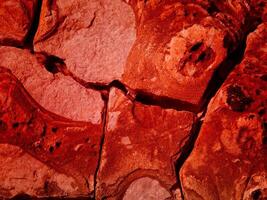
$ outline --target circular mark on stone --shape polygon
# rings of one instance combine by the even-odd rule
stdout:
[[[252,103],[253,99],[245,95],[240,86],[236,85],[232,85],[227,88],[227,103],[231,108],[234,111],[238,112],[242,112]]]
[[[177,65],[177,71],[184,75],[185,76],[190,76],[197,77],[201,75],[206,69],[214,60],[215,56],[214,52],[212,48],[208,47],[201,41],[202,42],[197,42],[190,47],[187,51],[184,56]]]
[[[153,200],[166,199],[170,197],[172,197],[171,196],[167,189],[160,185],[159,181],[156,180],[148,177],[143,177],[132,182],[126,191],[124,195],[123,200],[133,200],[131,199],[140,200]]]

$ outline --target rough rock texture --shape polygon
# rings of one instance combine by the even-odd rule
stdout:
[[[123,197],[123,200],[133,200],[131,199],[147,200],[166,199],[170,197],[170,195],[168,191],[163,187],[161,186],[159,182],[151,178],[145,177],[146,178],[141,178],[134,181],[131,184],[127,189]]]
[[[0,3],[0,45],[10,45],[21,46],[24,44],[25,40],[28,35],[32,25],[35,16],[34,16],[37,4],[37,0],[1,0]]]
[[[36,199],[65,198],[69,199],[160,200],[267,200],[267,83],[267,31],[267,0],[56,0],[0,0],[0,199]]]
[[[184,111],[177,111],[169,109],[165,110],[155,106],[146,106],[139,103],[133,103],[128,99],[118,90],[114,89],[110,93],[107,115],[105,138],[103,146],[100,167],[97,177],[97,186],[96,190],[97,194],[96,198],[101,199],[105,198],[110,199],[119,199],[123,194],[131,182],[142,177],[151,177],[159,181],[165,188],[162,193],[166,196],[166,194],[176,182],[174,166],[174,161],[179,157],[180,151],[190,136],[193,129],[193,125],[196,119],[195,114]],[[157,187],[151,188],[148,187],[143,190],[154,190],[150,193],[157,192]],[[125,199],[134,199],[134,195]],[[132,195],[128,192],[126,196]],[[158,193],[158,199],[161,193]],[[137,188],[135,192],[139,192]]]
[[[0,195],[3,197],[10,197],[14,195],[16,191],[26,193],[30,195],[47,196],[60,196],[64,195],[79,196],[87,196],[94,190],[94,176],[97,166],[99,155],[99,148],[102,126],[83,122],[76,122],[60,117],[45,110],[34,101],[15,77],[6,68],[0,68],[0,143],[15,145],[19,147],[23,150],[7,147],[7,153],[5,157],[4,152],[6,151],[1,152],[1,162],[5,163],[1,168],[1,191],[6,191]],[[31,175],[35,172],[28,173],[29,169],[24,168],[29,161],[24,153],[26,152],[46,165],[52,168],[55,172],[47,171],[40,169],[40,174]],[[19,175],[27,175],[27,179],[19,179],[24,186],[16,185],[11,181],[15,174]],[[33,170],[38,165],[44,166],[35,160],[32,163]],[[63,175],[55,174],[55,181],[51,180],[51,174],[56,172]],[[30,190],[29,188],[29,181],[33,182]],[[10,156],[15,160],[11,163]],[[18,169],[24,169],[22,174]],[[14,157],[10,155],[14,152]],[[18,165],[15,166],[16,160]],[[5,171],[10,173],[4,173]]]
[[[45,67],[54,67],[55,63],[50,63],[45,66],[38,62],[38,55],[32,55],[27,50],[23,50],[12,47],[0,47],[0,66],[3,66],[11,70],[14,75],[21,81],[26,89],[37,102],[46,109],[57,114],[73,120],[84,121],[88,121],[97,124],[101,124],[101,115],[104,105],[100,92],[86,89],[77,83],[70,77],[66,77],[60,73],[53,74],[47,71]]]
[[[203,199],[207,200],[228,199],[267,199],[267,112],[267,86],[266,82],[267,68],[267,55],[266,51],[267,47],[267,23],[263,23],[258,27],[256,31],[250,34],[247,41],[247,46],[245,54],[241,64],[237,66],[227,79],[210,104],[199,136],[192,153],[183,166],[181,173],[181,178],[185,199]]]
[[[78,191],[79,186],[74,178],[56,170],[44,164],[20,148],[12,145],[6,144],[0,144],[0,158],[1,156],[0,165],[1,165],[0,178],[1,185],[0,187],[1,197],[12,197],[24,192],[32,196],[64,196],[69,195],[73,196],[77,195],[81,195]]]
[[[127,57],[131,47],[135,39],[135,18],[131,7],[121,0],[83,0],[78,2],[75,0],[59,0],[55,1],[45,0],[43,2],[39,28],[35,40],[34,47],[35,51],[45,51],[46,53],[55,55],[65,60],[67,67],[75,74],[87,81],[108,83],[116,79],[120,79],[123,72]]]
[[[133,7],[138,7],[137,17],[139,21],[137,28],[137,39],[128,58],[127,64],[123,78],[123,82],[132,88],[142,90],[155,95],[164,96],[177,99],[191,103],[196,107],[203,104],[205,100],[205,92],[215,70],[219,70],[223,78],[223,73],[228,70],[230,63],[223,65],[229,53],[236,49],[240,43],[248,29],[252,26],[250,12],[253,13],[249,5],[244,1],[152,1],[148,1],[143,5],[138,1],[132,1]]]

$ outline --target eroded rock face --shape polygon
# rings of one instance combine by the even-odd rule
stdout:
[[[249,14],[251,9],[249,4],[244,1],[181,1],[147,2],[142,8],[141,1],[132,1],[133,7],[140,7],[136,15],[140,17],[140,21],[137,27],[138,35],[127,62],[127,66],[122,80],[130,87],[143,90],[160,96],[164,96],[188,102],[195,106],[201,106],[205,98],[205,92],[212,77],[215,71],[225,72],[231,64],[222,65],[226,59],[228,54],[237,48],[244,36],[249,26],[244,26],[244,23],[248,23],[251,18]]]
[[[24,163],[28,164],[23,152],[26,152],[46,165],[68,177],[65,181],[74,182],[67,186],[61,179],[60,185],[54,184],[46,183],[46,179],[38,179],[37,187],[43,183],[43,188],[37,196],[63,196],[61,194],[75,196],[87,196],[94,191],[94,178],[99,156],[99,148],[102,126],[84,122],[76,122],[60,117],[45,110],[32,99],[19,82],[6,68],[0,68],[0,125],[0,143],[14,145],[20,147],[23,151],[19,158],[12,158],[21,162],[16,165],[12,162],[8,164],[7,168],[1,168],[1,181],[5,181],[1,185],[1,190],[6,192],[0,196],[8,198],[15,194],[16,191],[32,195],[36,195],[36,189],[34,185],[32,189],[28,190],[27,181],[35,182],[34,178],[29,171],[24,171],[30,180],[25,180],[25,188],[19,185],[15,186],[13,182],[7,182],[14,176],[14,172],[19,174],[19,169],[25,167]],[[10,159],[10,154],[1,154],[1,162]],[[42,171],[41,177],[49,176],[50,172]],[[9,168],[10,173],[3,173]],[[13,150],[16,155],[17,150]],[[34,160],[32,164],[37,163]]]
[[[23,50],[12,47],[0,47],[0,66],[4,66],[12,71],[12,72],[21,82],[32,97],[42,106],[52,112],[70,119],[78,121],[87,121],[96,124],[101,124],[101,115],[104,105],[104,101],[102,100],[100,92],[92,90],[86,89],[74,81],[71,77],[67,77],[59,73],[53,74],[46,70],[45,67],[55,67],[52,63],[45,66],[38,61],[38,55],[33,55],[26,50]]]
[[[0,3],[0,45],[10,45],[21,46],[23,45],[32,25],[35,15],[35,13],[37,5],[37,0],[2,0]]]
[[[40,24],[35,40],[34,47],[35,51],[44,51],[49,54],[55,55],[65,60],[65,62],[69,70],[87,81],[109,83],[116,79],[120,79],[123,72],[127,57],[135,39],[135,17],[131,7],[121,0],[89,0],[91,1],[83,0],[78,2],[74,0],[69,1],[61,0],[54,1],[44,0],[41,13]]]
[[[1,0],[0,5],[0,199],[50,198],[136,200],[262,200],[267,198],[267,107],[266,18],[267,4],[266,0],[111,0]],[[247,39],[248,32],[252,32]]]
[[[266,176],[267,168],[266,145],[266,105],[267,87],[265,77],[267,70],[266,55],[266,42],[267,36],[266,32],[267,24],[264,23],[259,26],[255,32],[250,34],[247,41],[247,48],[242,63],[235,68],[214,98],[209,106],[204,122],[195,146],[192,153],[183,166],[180,174],[184,193],[186,199],[203,199],[207,200],[224,199],[266,199]]]
[[[121,198],[131,182],[142,177],[150,176],[164,185],[165,191],[170,191],[171,187],[175,184],[176,180],[174,166],[174,162],[179,156],[179,152],[188,139],[193,129],[193,125],[196,119],[195,114],[184,111],[177,111],[169,109],[165,110],[155,106],[146,106],[139,103],[133,103],[128,99],[118,90],[111,90],[107,112],[107,117],[105,137],[99,171],[97,177],[97,199],[101,199],[105,198],[116,199]],[[129,189],[126,196],[130,194],[131,189]],[[154,191],[155,187],[150,193]]]

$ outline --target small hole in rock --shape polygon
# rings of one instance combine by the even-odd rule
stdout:
[[[199,42],[197,43],[190,48],[190,52],[198,50],[201,46],[202,46],[203,42]]]
[[[253,191],[252,194],[252,199],[255,200],[259,200],[261,196],[261,192],[259,188],[258,190]]]
[[[261,76],[260,79],[264,81],[267,81],[267,74],[265,74]]]
[[[52,153],[54,152],[54,147],[52,146],[49,147],[49,152]]]
[[[249,120],[254,119],[255,115],[254,114],[250,114],[248,117],[248,119],[251,119]]]
[[[213,15],[219,12],[220,11],[214,2],[211,2],[209,8],[208,6],[207,10],[210,15]]]
[[[48,126],[44,125],[41,133],[41,137],[45,137],[46,135],[47,127]]]
[[[57,141],[55,144],[55,145],[58,149],[61,145],[61,141]]]
[[[199,56],[196,62],[199,62],[204,60],[206,56],[206,52],[202,52]]]
[[[58,129],[57,127],[52,127],[52,132],[55,133],[59,130]]]
[[[2,120],[0,120],[0,131],[6,131],[7,129],[7,124]]]
[[[16,122],[12,124],[12,127],[15,129],[19,127],[19,123],[17,122]]]
[[[258,113],[260,115],[258,116],[263,116],[265,113],[265,109],[263,108],[261,109],[260,109]]]

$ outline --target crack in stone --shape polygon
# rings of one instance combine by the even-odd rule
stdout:
[[[96,194],[97,178],[100,166],[101,166],[102,155],[103,149],[105,138],[106,126],[108,105],[109,96],[109,92],[105,94],[102,94],[102,98],[104,101],[104,106],[102,116],[102,121],[103,123],[102,128],[102,132],[100,141],[99,150],[99,157],[96,169],[94,176],[94,200],[96,196]]]
[[[43,0],[37,0],[37,3],[36,8],[34,14],[33,22],[32,23],[29,31],[26,37],[24,45],[24,48],[30,49],[33,54],[34,51],[33,44],[34,38],[37,32],[37,30],[39,26],[41,11],[42,6],[43,2]]]
[[[249,30],[245,35],[244,39],[242,40],[236,50],[229,54],[227,58],[225,60],[215,72],[203,96],[207,96],[206,100],[202,103],[201,107],[203,108],[202,113],[195,125],[195,129],[190,136],[190,137],[187,143],[181,150],[180,156],[176,162],[176,167],[177,185],[178,187],[181,191],[181,198],[184,200],[184,195],[181,183],[180,176],[180,171],[183,165],[190,155],[194,148],[195,143],[199,135],[202,125],[204,117],[205,118],[207,111],[208,106],[211,100],[216,94],[219,90],[227,78],[239,63],[240,64],[244,57],[245,52],[246,48],[246,41],[249,34],[255,31],[255,30],[260,23],[260,21],[257,22],[259,23],[255,23]],[[222,69],[228,69],[222,74]]]
[[[91,28],[94,24],[96,17],[96,10],[93,14],[93,17],[90,22],[88,26],[87,27],[87,28]]]
[[[198,106],[177,99],[173,99],[168,97],[160,96],[140,90],[133,90],[118,80],[115,80],[108,84],[96,82],[88,82],[78,77],[70,71],[68,70],[64,60],[58,57],[41,52],[39,53],[35,53],[39,58],[44,66],[49,72],[54,74],[59,73],[70,77],[85,88],[96,90],[101,92],[105,105],[103,109],[102,117],[103,123],[102,136],[100,144],[98,165],[94,177],[94,197],[96,192],[97,176],[101,162],[102,150],[105,138],[106,119],[107,115],[108,97],[110,89],[114,87],[122,91],[129,99],[148,105],[157,105],[164,109],[171,108],[177,110],[183,110],[190,111],[194,113],[203,112],[201,117],[196,122],[188,140],[179,152],[180,156],[176,161],[175,165],[177,180],[177,185],[175,186],[181,190],[182,198],[184,200],[183,191],[181,185],[181,181],[179,176],[180,170],[184,163],[190,155],[194,147],[194,145],[198,137],[202,124],[201,118],[204,117],[207,111],[207,107],[210,101],[223,84],[230,73],[243,59],[246,46],[246,38],[249,33],[254,31],[256,27],[253,27],[247,34],[240,44],[240,46],[226,58],[224,62],[219,66],[212,77],[204,94],[202,103]],[[42,0],[38,0],[38,4],[35,13],[34,21],[25,41],[25,48],[29,48],[33,53],[33,39],[38,28],[41,8],[42,4]],[[93,25],[96,18],[96,12],[94,16],[87,28],[89,28]],[[21,195],[13,199],[18,199],[25,197]]]

